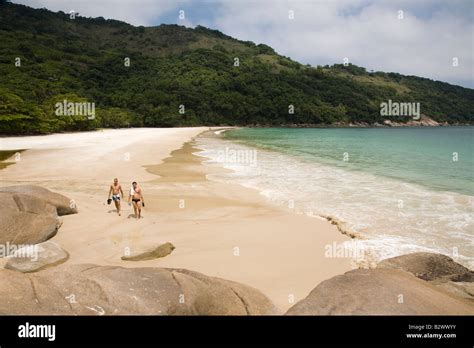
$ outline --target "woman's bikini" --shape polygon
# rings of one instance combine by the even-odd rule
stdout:
[[[139,187],[136,188],[138,189],[133,189],[134,193],[134,196],[132,197],[132,201],[136,203],[140,202],[141,200],[141,198],[135,198],[135,194],[139,194],[141,192],[141,188]]]

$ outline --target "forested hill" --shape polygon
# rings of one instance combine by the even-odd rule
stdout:
[[[419,102],[422,113],[438,121],[453,123],[472,123],[474,111],[474,90],[422,78],[391,73],[375,72],[369,73],[362,67],[341,65],[309,67],[277,54],[271,47],[237,40],[217,31],[199,26],[193,29],[175,25],[162,25],[155,27],[136,27],[119,21],[76,16],[75,20],[68,14],[13,4],[0,0],[0,134],[28,134],[91,129],[100,127],[224,125],[284,125],[303,124],[324,125],[354,122],[380,123],[385,120],[380,114],[380,103],[388,101]],[[95,104],[95,118],[73,115],[58,117],[56,103],[66,101],[71,102],[89,102]],[[392,121],[409,121],[408,117],[392,118]]]

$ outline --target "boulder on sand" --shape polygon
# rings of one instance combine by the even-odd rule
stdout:
[[[77,208],[72,200],[62,195],[38,186],[28,185],[20,185],[22,186],[4,187],[0,187],[0,257],[7,256],[10,249],[7,244],[19,245],[22,244],[34,244],[43,242],[55,235],[61,224],[61,222],[58,216],[69,214],[77,213]]]
[[[5,246],[8,244],[34,244],[42,242],[54,236],[61,224],[56,211],[55,207],[41,199],[31,195],[15,193],[0,192],[0,245]],[[7,256],[2,253],[1,257]],[[8,254],[8,249],[4,251]]]
[[[45,188],[39,186],[31,185],[20,185],[18,186],[4,187],[0,187],[0,192],[11,193],[19,193],[34,196],[56,207],[58,216],[60,216],[77,213],[78,211],[77,207],[74,201],[58,193],[53,192]]]
[[[474,302],[474,272],[459,264],[449,257],[441,254],[422,252],[417,252],[387,259],[380,262],[376,268],[400,269],[410,273],[421,279],[425,280],[438,287],[450,292],[458,297],[462,297]]]
[[[270,300],[258,290],[235,282],[207,276],[199,273],[182,269],[149,268],[128,268],[87,264],[77,265],[64,264],[57,267],[51,268],[35,273],[22,273],[0,268],[0,309],[0,314],[23,315],[134,315],[254,315],[277,314],[277,310]]]
[[[163,257],[169,255],[175,248],[172,243],[166,242],[168,243],[161,244],[156,247],[151,248],[144,251],[133,252],[129,255],[123,256],[120,258],[125,261],[137,261],[150,260]]]
[[[5,268],[26,273],[29,272],[34,272],[63,263],[68,259],[69,254],[65,251],[56,243],[52,241],[47,241],[45,242],[26,247],[21,248],[9,256]]]
[[[405,271],[394,269],[375,268],[377,269],[357,269],[332,278],[321,283],[311,291],[307,297],[296,304],[287,311],[286,315],[474,315],[474,305],[469,301],[442,290],[424,281]]]
[[[474,272],[463,266],[457,263],[451,258],[445,255],[435,253],[421,252],[417,252],[383,260],[377,264],[377,268],[401,269],[410,273],[421,279],[429,281],[440,279],[443,279],[457,281],[474,281]]]
[[[457,282],[451,281],[441,282],[435,281],[430,283],[451,293],[456,296],[464,298],[474,303],[474,282]]]

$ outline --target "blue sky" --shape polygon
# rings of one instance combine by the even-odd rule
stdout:
[[[85,16],[112,18],[122,20],[135,25],[153,26],[163,23],[173,23],[193,27],[200,24],[223,32],[238,39],[264,43],[275,48],[277,52],[305,64],[318,65],[341,63],[345,57],[352,63],[363,66],[370,70],[392,71],[410,75],[416,75],[474,88],[474,0],[266,0],[86,0],[12,0],[33,7],[67,12],[73,10]],[[184,11],[185,19],[178,19],[180,9]],[[289,19],[290,11],[294,12],[294,19]]]

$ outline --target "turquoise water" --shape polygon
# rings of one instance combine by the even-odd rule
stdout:
[[[417,251],[440,252],[469,267],[474,269],[474,197],[473,176],[474,162],[473,155],[474,127],[440,127],[436,128],[394,128],[304,129],[239,129],[219,133],[217,137],[199,138],[198,144],[209,163],[219,163],[232,171],[209,176],[215,180],[236,183],[256,189],[270,202],[302,214],[335,218],[339,221],[342,228],[360,236],[360,243],[368,256],[373,261]]]
[[[266,149],[273,150],[300,157],[306,160],[330,164],[350,170],[359,170],[418,184],[441,190],[445,190],[474,195],[474,127],[422,127],[418,128],[361,128],[327,129],[289,129],[285,128],[261,129],[239,129],[223,133],[227,139],[237,140]]]

